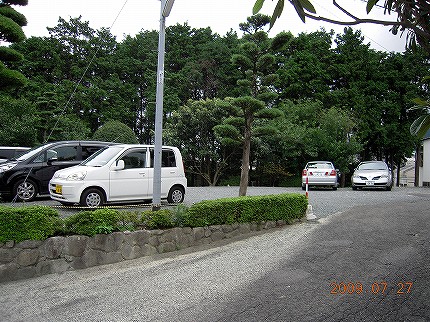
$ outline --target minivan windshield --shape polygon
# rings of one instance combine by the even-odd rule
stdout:
[[[30,150],[15,160],[18,161],[24,161],[32,157],[37,155],[41,152],[46,148],[46,145],[42,145],[44,146],[37,147]]]
[[[86,166],[95,167],[99,167],[103,166],[119,153],[123,148],[122,147],[114,146],[109,146],[99,150],[87,159],[81,163],[81,165]]]

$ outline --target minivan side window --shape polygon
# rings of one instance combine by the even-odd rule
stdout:
[[[125,165],[124,169],[142,168],[146,167],[146,150],[141,150],[137,151],[133,151],[128,153],[122,157],[120,158],[124,161]]]
[[[85,160],[90,156],[102,148],[102,146],[87,146],[83,145],[82,148],[82,160]]]
[[[53,147],[45,151],[36,158],[33,162],[45,162],[49,160],[62,161],[73,161],[77,160],[78,149],[78,145],[69,145],[67,146],[63,146]]]
[[[169,149],[163,149],[162,151],[161,166],[164,167],[176,167],[176,160],[174,151]],[[151,149],[151,168],[155,167],[154,166],[154,149]]]
[[[78,150],[78,146],[60,146],[60,147],[53,149],[57,154],[56,157],[57,161],[73,161],[77,160]],[[48,156],[48,160],[50,159]]]

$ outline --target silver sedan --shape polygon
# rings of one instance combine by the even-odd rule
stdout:
[[[364,161],[366,162],[361,162],[355,170],[351,179],[352,183],[352,189],[355,190],[363,188],[383,188],[390,192],[393,182],[391,170],[385,162],[381,161]]]

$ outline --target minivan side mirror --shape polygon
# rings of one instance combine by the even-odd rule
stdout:
[[[57,151],[49,149],[48,151],[47,149],[47,163],[48,165],[52,165],[52,162],[54,162],[58,160],[58,155]]]
[[[117,160],[116,163],[115,163],[111,166],[111,170],[115,171],[119,170],[123,170],[125,167],[125,165],[124,160],[120,159],[122,160]]]

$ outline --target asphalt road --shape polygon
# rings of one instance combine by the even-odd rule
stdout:
[[[430,321],[430,190],[399,188],[390,192],[341,190],[335,191],[311,191],[309,196],[319,220],[297,224],[229,243],[224,243],[77,271],[0,284],[0,321],[15,321]],[[226,189],[210,190],[211,197],[223,197]],[[189,202],[194,197],[189,190]],[[251,188],[249,194],[258,193]]]

